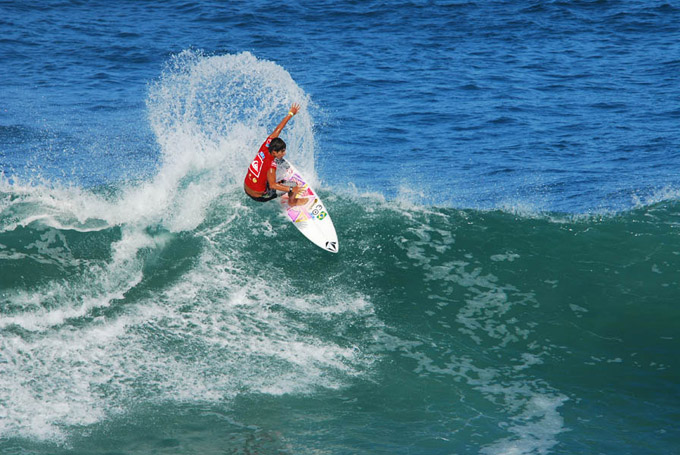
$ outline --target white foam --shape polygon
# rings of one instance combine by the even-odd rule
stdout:
[[[496,254],[491,256],[490,259],[495,262],[500,262],[505,261],[512,262],[516,259],[520,257],[520,255],[515,253],[509,252],[501,254]]]
[[[539,454],[544,455],[550,453],[552,448],[557,444],[556,436],[565,431],[564,420],[557,409],[568,399],[562,394],[537,394],[531,391],[530,399],[524,404],[520,413],[512,419],[512,423],[506,431],[514,434],[514,437],[505,438],[483,447],[480,453],[491,455],[522,455]],[[513,390],[512,393],[523,392],[520,390]]]
[[[644,195],[634,194],[632,197],[632,202],[635,208],[641,208],[646,207],[667,201],[675,201],[680,200],[680,189],[669,186],[665,186],[654,191],[653,193]]]
[[[295,101],[303,107],[284,131],[289,159],[314,182],[315,177],[311,101],[282,67],[249,54],[206,56],[198,52],[184,52],[172,60],[158,81],[149,88],[149,119],[160,148],[161,160],[157,174],[148,181],[128,184],[106,195],[50,182],[0,178],[0,233],[28,226],[46,230],[32,245],[46,257],[62,259],[82,268],[83,273],[27,290],[13,289],[1,294],[11,312],[0,317],[0,327],[9,334],[30,332],[29,336],[9,335],[0,339],[0,438],[15,436],[64,441],[72,427],[91,425],[127,408],[129,402],[164,400],[216,401],[249,391],[276,394],[311,392],[319,387],[341,388],[349,378],[361,374],[373,360],[371,356],[310,332],[301,318],[327,322],[349,315],[354,324],[377,325],[370,302],[360,294],[306,296],[240,269],[239,237],[228,238],[230,226],[249,208],[232,199],[257,148]],[[224,222],[195,233],[203,238],[204,250],[181,279],[165,288],[127,302],[109,316],[93,318],[93,309],[111,307],[144,280],[144,249],[162,249],[173,233],[193,230],[204,224],[210,210],[222,204]],[[74,259],[61,232],[68,229],[85,232],[115,228],[120,234],[108,259]],[[1,249],[6,258],[23,259],[24,252]]]
[[[129,235],[124,235],[120,241],[113,245],[113,261],[106,264],[91,264],[80,278],[75,281],[51,282],[40,287],[29,290],[11,290],[3,293],[4,303],[7,307],[21,309],[10,314],[0,316],[0,329],[15,325],[27,330],[39,332],[63,324],[69,319],[86,316],[92,309],[109,306],[113,301],[124,298],[124,294],[142,281],[142,263],[136,257],[138,249],[156,244],[151,237],[137,231]]]
[[[302,310],[310,317],[317,313],[313,305],[306,306],[299,297],[262,280],[244,279],[244,274],[233,274],[233,265],[207,252],[202,255],[196,267],[173,286],[132,306],[116,319],[99,319],[83,328],[67,325],[28,340],[17,336],[3,337],[0,348],[3,373],[0,377],[0,401],[3,405],[0,437],[17,436],[64,441],[71,426],[91,425],[125,408],[129,400],[154,402],[166,400],[200,402],[220,401],[246,391],[272,394],[309,393],[320,387],[337,388],[346,384],[346,379],[362,373],[373,360],[351,346],[341,346],[310,333],[295,315]],[[373,327],[373,311],[363,298],[359,296],[348,301],[334,301],[317,312],[322,320],[350,315],[356,325],[366,318]],[[284,305],[283,311],[272,311],[273,304]],[[284,307],[290,301],[294,302],[290,308]]]
[[[484,270],[483,262],[477,262],[471,253],[460,259],[444,262],[445,252],[455,239],[431,234],[431,229],[420,227],[418,220],[414,219],[415,226],[410,228],[411,236],[400,244],[412,261],[410,266],[422,268],[426,282],[437,283],[436,309],[431,312],[436,315],[442,299],[446,299],[446,290],[451,285],[463,288],[462,299],[453,301],[459,308],[455,318],[459,331],[487,352],[493,351],[499,358],[488,364],[484,356],[472,358],[464,355],[451,355],[448,361],[439,356],[434,359],[428,356],[428,349],[423,349],[423,343],[400,339],[386,334],[379,337],[387,350],[396,352],[417,362],[415,373],[445,375],[467,384],[493,405],[500,421],[499,426],[507,435],[482,448],[481,454],[547,454],[558,443],[557,436],[567,430],[559,409],[568,398],[539,378],[532,376],[535,366],[543,364],[549,353],[540,349],[543,340],[534,340],[535,326],[531,321],[523,323],[514,315],[524,307],[537,307],[539,303],[532,292],[524,292],[512,285],[503,283],[497,276]],[[490,256],[491,262],[512,261],[518,258],[517,254],[507,251]],[[506,359],[503,355],[509,347],[528,350],[518,357]]]
[[[310,393],[320,387],[335,388],[344,386],[349,378],[359,375],[369,367],[374,359],[351,346],[342,346],[311,333],[298,315],[332,321],[337,331],[342,329],[335,319],[344,320],[349,316],[354,326],[365,324],[369,328],[376,325],[372,307],[363,296],[327,295],[325,305],[310,304],[293,289],[276,285],[266,278],[250,277],[241,269],[237,251],[229,251],[225,259],[223,242],[209,243],[192,270],[184,274],[181,281],[125,308],[125,312],[114,319],[100,318],[82,327],[66,324],[61,314],[54,321],[44,314],[24,315],[15,321],[30,329],[41,330],[28,340],[16,336],[3,338],[0,353],[5,373],[0,376],[0,401],[6,404],[0,437],[19,436],[63,442],[68,436],[70,427],[90,425],[126,409],[129,400],[152,402],[167,400],[197,402],[223,401],[240,393],[255,392],[271,394]],[[123,260],[144,241],[130,241],[114,255]],[[214,232],[214,237],[225,236],[225,232]]]
[[[195,51],[186,51],[173,58],[158,81],[151,85],[147,102],[150,122],[161,150],[161,162],[157,175],[147,182],[126,186],[117,196],[103,197],[80,188],[60,185],[53,182],[25,182],[16,177],[0,176],[0,191],[12,196],[3,199],[0,208],[0,232],[37,222],[59,229],[96,230],[118,225],[150,226],[160,224],[172,231],[192,230],[203,221],[207,207],[229,188],[240,186],[248,165],[260,145],[294,102],[300,103],[303,109],[289,123],[282,136],[288,143],[288,158],[313,182],[317,181],[314,169],[314,137],[312,129],[311,100],[295,83],[288,72],[275,63],[258,59],[248,52],[235,55],[207,56]]]

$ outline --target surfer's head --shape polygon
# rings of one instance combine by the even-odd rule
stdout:
[[[269,150],[270,154],[275,155],[273,154],[279,152],[284,151],[285,153],[286,148],[286,144],[281,138],[277,137],[272,139],[269,146]]]

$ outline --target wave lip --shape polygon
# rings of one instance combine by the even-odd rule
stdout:
[[[207,56],[199,51],[185,51],[171,59],[159,79],[150,85],[147,105],[149,121],[162,156],[156,174],[147,181],[111,183],[111,188],[86,189],[44,181],[21,182],[19,178],[0,178],[0,261],[18,270],[44,260],[50,272],[34,286],[24,287],[19,273],[0,297],[4,311],[0,318],[0,330],[7,334],[0,343],[0,364],[6,369],[0,377],[1,436],[65,442],[74,428],[91,426],[128,409],[132,402],[186,401],[209,402],[231,399],[240,393],[289,394],[345,386],[348,377],[360,376],[371,359],[351,346],[344,346],[331,338],[310,334],[304,319],[327,321],[350,315],[359,321],[373,318],[370,304],[360,296],[338,295],[326,302],[288,287],[275,287],[238,267],[242,234],[231,230],[246,218],[260,216],[237,198],[245,171],[257,148],[294,101],[303,107],[284,132],[291,160],[315,181],[311,101],[282,67],[249,54]]]

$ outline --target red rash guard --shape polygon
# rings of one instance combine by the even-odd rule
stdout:
[[[269,146],[272,139],[268,137],[259,150],[248,169],[244,184],[254,191],[265,193],[267,189],[267,175],[270,168],[276,169],[277,165],[273,158],[269,152]]]

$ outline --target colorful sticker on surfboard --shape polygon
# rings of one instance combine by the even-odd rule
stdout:
[[[339,248],[336,232],[328,211],[319,197],[306,181],[306,180],[288,161],[282,160],[277,169],[277,181],[282,182],[287,185],[293,184],[301,188],[295,198],[291,198],[285,193],[281,195],[280,202],[286,216],[303,235],[319,247],[333,253],[337,253]]]

